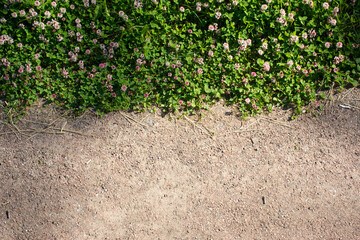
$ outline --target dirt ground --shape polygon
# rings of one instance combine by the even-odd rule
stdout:
[[[291,110],[279,110],[242,120],[235,108],[216,104],[198,123],[196,116],[172,120],[159,114],[118,112],[109,114],[100,119],[95,114],[87,113],[77,118],[64,117],[53,107],[42,107],[40,103],[30,108],[29,113],[14,125],[5,122],[4,113],[0,127],[0,240],[25,239],[76,239],[304,239],[360,239],[360,89],[353,88],[334,96],[334,102],[326,102],[327,108],[314,117],[315,110],[290,121]]]

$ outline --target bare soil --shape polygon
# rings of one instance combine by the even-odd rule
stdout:
[[[265,114],[242,120],[234,107],[225,107],[220,103],[211,108],[199,122],[196,117],[169,120],[169,116],[163,117],[159,114],[119,112],[108,114],[101,119],[89,112],[78,118],[65,117],[54,107],[33,106],[22,120],[15,124],[5,123],[5,115],[1,114],[0,140],[0,240],[25,239],[202,239],[360,239],[360,89],[353,88],[335,96],[333,102],[326,102],[327,108],[314,117],[315,110],[290,121],[291,111],[278,109],[269,114]]]

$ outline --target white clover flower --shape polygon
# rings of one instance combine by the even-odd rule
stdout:
[[[45,11],[44,14],[46,18],[50,18],[51,17],[51,13],[49,11]]]
[[[222,14],[221,12],[216,12],[215,16],[217,19],[221,19],[220,18]]]
[[[270,66],[269,62],[265,62],[263,65],[263,70],[266,72],[270,71]]]
[[[294,63],[292,62],[294,61],[290,60],[287,62],[288,67],[292,67]]]
[[[268,9],[268,6],[265,4],[264,3],[261,7],[261,11],[264,12]]]
[[[285,17],[286,15],[286,13],[284,9],[280,9],[280,13],[282,17]]]
[[[262,45],[262,49],[265,50],[269,49],[268,48],[268,45],[265,41]]]
[[[299,39],[298,36],[294,35],[292,35],[290,39],[290,43],[294,43],[298,42]]]

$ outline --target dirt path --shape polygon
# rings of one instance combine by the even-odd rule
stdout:
[[[101,119],[89,114],[74,120],[66,120],[50,109],[33,107],[22,123],[17,124],[19,129],[44,128],[43,119],[48,123],[57,120],[53,125],[59,129],[80,131],[92,136],[86,136],[68,132],[64,134],[51,134],[26,132],[29,136],[20,135],[21,141],[14,134],[0,135],[0,239],[165,239],[360,239],[360,203],[359,199],[360,181],[360,89],[353,89],[340,101],[316,118],[304,115],[293,121],[288,121],[290,111],[278,110],[267,116],[263,115],[242,121],[231,108],[216,105],[200,123],[194,124],[186,119],[170,121],[155,114],[127,114],[139,122],[129,119],[118,113],[112,113]],[[0,123],[0,132],[10,131],[8,126]],[[351,105],[352,109],[340,108],[338,103]],[[217,132],[214,137],[209,136],[211,131]],[[47,131],[53,130],[48,126]]]

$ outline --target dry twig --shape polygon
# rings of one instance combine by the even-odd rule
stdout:
[[[93,135],[86,134],[79,131],[72,130],[60,128],[56,128],[52,127],[49,129],[55,130],[59,130],[60,132],[58,133],[63,133],[63,131],[66,132],[73,133],[86,136],[91,136]]]
[[[242,129],[244,130],[239,130],[233,132],[235,133],[247,132],[256,131],[263,131],[263,129]]]
[[[281,121],[268,117],[264,117],[263,119],[265,119],[281,125],[291,128],[293,128],[293,127]]]
[[[349,96],[349,92],[350,93],[356,88],[354,87],[346,91],[343,95],[339,96],[338,101],[341,101],[345,99],[348,94]]]
[[[209,133],[207,133],[212,139],[215,134],[215,132],[210,130],[206,127],[204,125],[200,125]],[[189,122],[193,124],[193,126],[195,126],[200,129],[203,130],[199,125],[198,127],[198,123],[197,125],[193,120],[189,119],[187,116],[184,116],[185,119],[189,121]]]
[[[243,126],[237,131],[241,132],[240,131],[248,129],[249,127],[257,123],[262,119],[260,118],[258,119],[257,119],[248,125],[247,124],[244,128]]]
[[[67,122],[66,120],[62,126],[61,131],[62,132],[67,123]]]
[[[40,133],[59,134],[65,134],[65,132],[73,133],[86,136],[93,136],[85,133],[73,130],[65,129],[63,128],[64,126],[61,128],[50,127],[43,129],[37,129],[33,128],[27,129],[17,129],[18,132],[24,135],[26,135],[25,132],[30,132],[34,133],[33,135],[28,138],[29,139],[33,137],[37,134]],[[13,134],[17,135],[18,136],[16,131],[14,131],[10,126],[9,128],[13,131],[9,132],[4,132],[0,133],[0,135]],[[6,123],[4,122],[0,121],[2,123]],[[52,130],[54,131],[51,131]]]
[[[141,123],[146,119],[148,118],[150,114],[148,114],[140,120]]]
[[[13,124],[10,124],[6,122],[2,121],[0,121],[0,123],[2,123],[8,126],[8,127],[11,131],[12,132],[8,132],[6,133],[11,133],[15,134],[19,141],[20,139],[20,137],[19,137],[17,132],[13,129]],[[4,135],[5,134],[0,134],[0,135]]]
[[[335,83],[333,83],[330,90],[328,95],[325,101],[325,110],[327,113],[328,107],[329,103],[330,105],[329,107],[330,109],[333,103],[331,100],[332,100],[333,94],[333,90]]]
[[[46,131],[42,129],[27,129],[25,130],[19,130],[20,133],[27,132],[43,133],[56,134],[64,134],[64,132],[56,132]],[[15,133],[13,132],[2,132],[4,133],[0,133],[0,135],[13,134]],[[31,137],[30,135],[30,138],[34,136],[33,134]]]
[[[145,128],[149,127],[147,126],[146,125],[142,123],[127,115],[121,112],[119,112],[122,116],[128,120],[131,120],[136,123],[144,127]]]

